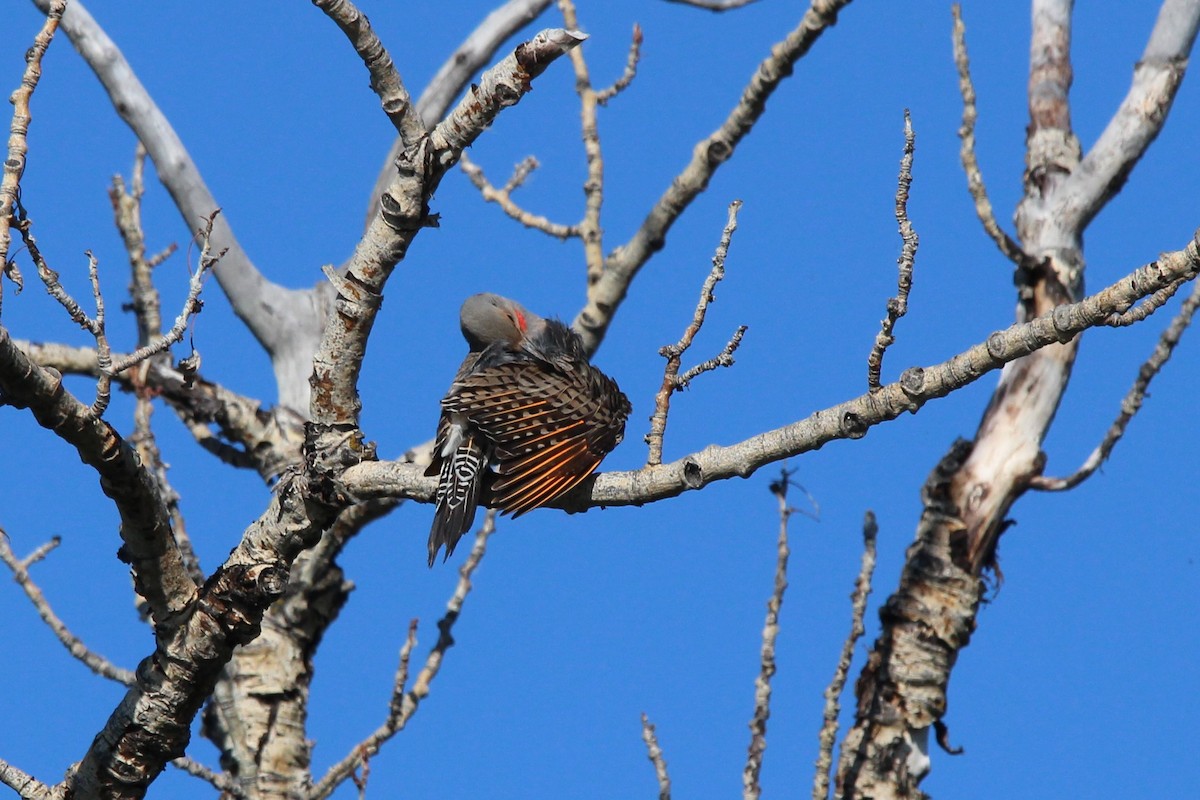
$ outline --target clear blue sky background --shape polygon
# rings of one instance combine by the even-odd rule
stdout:
[[[910,214],[922,238],[910,308],[884,366],[887,380],[909,365],[939,362],[1012,322],[1012,270],[979,229],[958,163],[960,100],[951,56],[949,4],[856,2],[769,102],[767,114],[637,280],[597,358],[635,403],[626,439],[605,468],[637,468],[662,365],[657,347],[677,339],[689,317],[732,198],[745,200],[724,283],[690,360],[711,357],[739,323],[750,327],[734,368],[704,377],[672,407],[667,459],[779,426],[865,391],[865,359],[894,283],[899,243],[892,208],[906,106],[919,136]],[[577,517],[546,510],[502,525],[480,570],[441,674],[411,725],[372,762],[370,797],[653,798],[657,790],[640,736],[640,711],[656,723],[678,798],[732,797],[739,794],[778,522],[769,469],[644,509],[597,510]],[[1006,580],[979,614],[979,629],[952,676],[946,722],[962,757],[937,753],[925,789],[939,797],[1185,797],[1200,779],[1193,743],[1198,701],[1194,664],[1200,645],[1200,553],[1195,524],[1197,343],[1186,338],[1106,469],[1071,494],[1022,498],[999,552]],[[91,5],[182,137],[251,257],[272,280],[302,288],[350,253],[392,133],[360,62],[335,26],[307,3],[246,3]],[[824,689],[849,624],[848,594],[858,568],[863,511],[880,516],[879,569],[855,676],[916,526],[921,482],[956,436],[971,436],[996,378],[992,377],[852,442],[838,442],[790,462],[821,507],[820,523],[796,518],[763,780],[767,797],[808,796]],[[433,199],[443,227],[423,232],[389,284],[361,381],[366,432],[387,458],[432,435],[438,403],[464,351],[455,316],[465,294],[490,289],[570,320],[585,298],[581,247],[519,228],[454,171]],[[607,170],[606,249],[625,242],[701,139],[723,120],[759,61],[798,21],[804,4],[771,0],[719,16],[665,2],[583,3],[584,47],[597,85],[619,76],[635,20],[646,38],[638,80],[599,117]],[[64,545],[34,571],[58,612],[91,647],[129,668],[153,648],[150,633],[136,618],[112,508],[71,449],[37,428],[28,412],[0,408],[0,521],[20,554],[59,534]],[[318,653],[310,719],[317,776],[384,718],[399,646],[410,618],[419,617],[422,659],[456,577],[454,565],[425,568],[429,506],[409,503],[357,538],[342,561],[357,589]],[[87,298],[84,249],[99,255],[117,344],[133,342],[133,319],[116,311],[129,277],[105,192],[111,174],[128,172],[135,140],[64,36],[53,44],[36,97],[24,196],[44,251],[77,297]],[[62,650],[15,585],[0,581],[0,756],[50,782],[82,755],[124,690],[91,674]],[[1200,76],[1188,75],[1162,136],[1087,234],[1088,286],[1095,290],[1186,241],[1199,223]],[[582,214],[584,164],[571,68],[560,61],[470,151],[497,183],[528,153],[544,164],[517,197],[528,209],[571,223]],[[965,3],[979,106],[979,155],[999,217],[1007,227],[1022,188],[1029,12],[1015,3]],[[1178,301],[1133,330],[1089,332],[1046,450],[1051,474],[1072,472],[1099,439]],[[1080,3],[1074,33],[1073,120],[1086,149],[1121,100],[1154,19],[1155,3]],[[267,501],[265,486],[202,453],[167,409],[154,417],[204,567],[217,566]],[[491,4],[365,3],[414,95]],[[205,375],[245,394],[274,399],[268,363],[212,281],[195,332]],[[24,295],[5,285],[3,321],[16,337],[88,343],[26,271]],[[0,35],[0,87],[15,88],[40,17],[31,4],[11,0]],[[188,240],[187,229],[152,176],[143,211],[150,247]],[[177,255],[156,273],[172,315],[183,298],[186,255]],[[208,786],[172,770],[150,791],[153,797],[212,797]],[[132,429],[129,398],[118,397],[107,418],[125,433]],[[216,751],[196,733],[190,754],[215,765]],[[551,12],[529,30],[561,24]]]

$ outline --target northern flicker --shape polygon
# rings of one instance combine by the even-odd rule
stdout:
[[[459,323],[470,349],[443,401],[433,457],[426,475],[439,475],[435,515],[428,543],[430,567],[443,544],[447,559],[463,534],[472,526],[479,503],[517,516],[553,501],[582,482],[621,441],[631,405],[614,381],[590,364],[579,336],[558,320],[539,317],[512,300],[488,292],[469,297],[462,306]]]

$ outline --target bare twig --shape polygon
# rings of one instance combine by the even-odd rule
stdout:
[[[726,446],[712,445],[668,463],[632,471],[604,473],[550,505],[574,511],[600,506],[641,505],[700,489],[712,482],[751,475],[763,466],[819,448],[833,440],[861,438],[874,426],[908,413],[918,412],[927,402],[947,395],[989,373],[1052,344],[1069,341],[1087,329],[1103,325],[1112,312],[1124,309],[1183,277],[1191,281],[1200,271],[1200,230],[1184,249],[1162,254],[1157,261],[1138,268],[1111,285],[1075,303],[1061,305],[1033,319],[997,332],[941,363],[906,369],[895,383],[886,384],[880,392],[864,394],[818,411],[803,419]],[[402,461],[363,463],[348,468],[340,477],[346,489],[359,498],[408,497],[431,503],[436,487],[436,479],[423,476],[423,468]]]
[[[465,87],[492,58],[501,45],[523,27],[534,20],[551,5],[552,0],[509,0],[490,12],[447,59],[425,88],[417,102],[417,111],[426,128],[431,128],[441,121],[453,102]],[[370,222],[378,210],[380,198],[391,182],[395,173],[397,160],[403,148],[403,141],[397,136],[390,148],[375,182],[367,207],[366,224]]]
[[[1105,320],[1105,324],[1111,327],[1125,327],[1144,320],[1165,304],[1178,290],[1186,281],[1179,280],[1158,290],[1148,297],[1144,298],[1133,307],[1123,312],[1114,312]]]
[[[1184,78],[1195,38],[1200,27],[1200,5],[1192,0],[1164,0],[1142,54],[1135,62],[1130,86],[1126,95],[1091,148],[1080,160],[1077,168],[1064,175],[1062,215],[1054,223],[1064,230],[1083,230],[1091,220],[1121,188],[1137,163],[1161,130]]]
[[[406,146],[412,146],[426,133],[426,127],[414,109],[411,98],[388,52],[371,27],[367,17],[360,12],[351,0],[313,0],[313,4],[333,20],[351,43],[369,71],[371,87],[380,99],[384,111],[395,128]]]
[[[864,619],[868,596],[871,591],[871,580],[876,561],[876,543],[878,527],[874,513],[867,510],[864,520],[863,529],[864,549],[859,573],[851,596],[852,606],[852,623],[851,630],[843,644],[834,675],[824,693],[825,701],[822,726],[819,735],[819,753],[815,765],[814,784],[812,794],[813,800],[827,800],[829,793],[829,778],[833,761],[832,756],[838,730],[839,700],[847,678],[857,642],[865,633]]]
[[[174,766],[182,771],[207,782],[222,793],[222,798],[226,795],[239,799],[244,798],[245,794],[239,784],[228,775],[223,773],[218,773],[210,768],[188,757],[179,757],[169,762]]]
[[[12,573],[15,580],[32,603],[39,616],[73,657],[81,662],[96,674],[128,686],[134,684],[134,673],[117,666],[90,649],[75,635],[57,615],[29,573],[29,566],[40,560],[61,542],[56,536],[24,559],[18,559],[11,549],[7,534],[0,528],[0,559]]]
[[[729,205],[727,222],[712,260],[712,268],[704,283],[692,320],[678,343],[660,348],[660,354],[667,359],[662,385],[656,395],[655,411],[651,417],[651,428],[645,439],[649,447],[647,466],[662,464],[663,440],[669,412],[671,394],[684,388],[699,374],[733,364],[733,352],[738,348],[747,326],[740,326],[719,355],[688,370],[683,375],[679,374],[683,354],[687,351],[704,323],[708,305],[715,299],[713,292],[716,285],[724,276],[725,259],[737,224],[737,215],[742,203],[739,199]]]
[[[481,167],[474,163],[464,151],[460,160],[460,167],[479,191],[484,201],[497,203],[508,216],[526,227],[541,231],[561,240],[581,235],[578,225],[565,225],[553,222],[544,216],[534,214],[519,206],[511,197],[512,192],[521,186],[530,173],[538,166],[537,159],[531,155],[515,167],[512,177],[504,187],[498,189],[487,179]]]
[[[216,265],[226,253],[224,249],[214,254],[212,250],[214,223],[220,212],[219,208],[205,218],[205,225],[196,233],[202,239],[202,247],[197,267],[190,277],[188,292],[180,312],[171,328],[165,335],[153,342],[136,350],[132,353],[114,363],[113,372],[119,373],[166,350],[182,340],[188,324],[195,315],[199,313],[202,307],[199,297],[205,277]]]
[[[0,758],[0,782],[14,790],[22,800],[57,800],[61,797],[61,793]]]
[[[1019,267],[1026,267],[1029,260],[1019,244],[1002,229],[995,218],[975,152],[975,125],[977,117],[976,96],[970,72],[970,64],[965,38],[965,26],[962,20],[960,4],[952,4],[954,57],[959,77],[959,86],[963,104],[962,123],[958,133],[961,140],[960,159],[968,180],[968,189],[974,201],[976,212],[987,234],[995,243],[1003,255]]]
[[[95,337],[102,333],[95,321],[87,315],[61,284],[58,272],[52,269],[41,253],[37,240],[32,233],[32,222],[25,213],[23,208],[19,208],[19,212],[13,220],[13,225],[20,233],[24,244],[48,293],[66,310],[72,321]]]
[[[612,85],[596,93],[596,100],[599,105],[605,105],[613,98],[628,87],[635,78],[640,58],[640,49],[643,42],[643,32],[639,24],[635,23],[633,29],[631,43],[624,72]]]
[[[21,181],[26,163],[28,148],[27,136],[31,120],[30,101],[40,79],[42,59],[54,36],[66,6],[66,0],[56,0],[50,4],[46,19],[26,55],[26,66],[19,87],[9,96],[14,108],[0,188],[0,265],[7,274],[8,255],[10,242],[10,221],[18,202]]]
[[[1075,473],[1065,477],[1034,476],[1029,483],[1031,488],[1048,491],[1060,491],[1072,489],[1094,474],[1108,458],[1116,444],[1123,436],[1131,420],[1141,409],[1150,383],[1169,359],[1183,334],[1190,325],[1194,314],[1200,303],[1200,286],[1196,286],[1182,305],[1179,312],[1161,336],[1154,351],[1140,369],[1137,378],[1122,401],[1119,413],[1102,440]]]
[[[105,306],[99,280],[98,261],[89,249],[85,254],[89,260],[88,272],[96,308],[95,325],[95,336],[97,347],[97,363],[100,374],[97,382],[96,397],[92,407],[92,412],[101,417],[109,404],[111,395],[112,363],[111,349],[107,337],[105,325]]]
[[[471,577],[486,552],[487,539],[495,531],[495,511],[489,510],[476,536],[474,547],[459,571],[459,579],[454,592],[447,604],[447,612],[438,622],[439,635],[411,689],[406,691],[410,655],[415,644],[416,621],[411,622],[405,644],[402,648],[387,717],[381,725],[331,768],[313,788],[308,800],[324,800],[345,781],[352,778],[356,769],[378,753],[382,746],[406,725],[430,691],[430,685],[437,675],[446,652],[454,643],[451,631],[460,614],[466,597],[472,588]]]
[[[162,337],[161,298],[153,282],[152,271],[178,248],[173,243],[154,256],[147,257],[141,214],[141,205],[144,194],[144,172],[146,153],[144,145],[139,141],[136,146],[128,187],[120,175],[114,176],[109,195],[114,214],[114,221],[128,254],[131,271],[130,295],[137,328],[137,347],[143,347]],[[170,484],[151,424],[154,407],[152,400],[153,393],[147,385],[151,365],[148,358],[131,371],[128,383],[133,387],[135,396],[134,419],[135,429],[129,440],[144,464],[153,472],[172,521],[171,529],[188,572],[197,584],[203,583],[204,577],[189,537],[178,494]],[[101,362],[101,376],[111,373],[111,353],[106,363]]]
[[[887,301],[887,317],[883,320],[868,358],[868,387],[873,393],[881,388],[880,377],[885,350],[895,341],[893,333],[896,322],[907,313],[907,302],[912,283],[915,257],[919,243],[919,239],[908,216],[907,203],[912,180],[912,168],[915,145],[915,135],[912,128],[909,110],[904,111],[904,130],[905,142],[896,192],[895,213],[903,243],[901,255],[898,259],[898,294]]]
[[[646,745],[648,757],[654,767],[655,773],[659,788],[658,800],[670,800],[671,794],[671,784],[664,755],[659,745],[656,734],[655,726],[651,724],[646,714],[642,712],[641,716],[642,728],[642,738]]]
[[[212,238],[213,250],[228,252],[213,271],[238,317],[244,322],[271,357],[282,401],[298,411],[307,410],[312,354],[324,323],[326,308],[308,291],[294,291],[266,279],[242,248],[224,214],[215,220]],[[162,111],[158,108],[117,46],[79,0],[72,0],[61,21],[63,29],[111,98],[115,110],[144,144],[155,165],[157,174],[189,229],[219,206],[189,153]],[[50,0],[33,0],[45,12]]]
[[[755,704],[754,713],[749,726],[752,734],[746,764],[743,771],[743,800],[757,800],[761,794],[759,779],[765,749],[767,721],[770,715],[771,680],[776,671],[775,644],[779,629],[779,615],[787,583],[787,565],[790,552],[788,541],[788,521],[793,510],[786,501],[791,473],[784,469],[779,480],[772,482],[770,487],[779,504],[780,524],[777,546],[777,560],[773,591],[768,603],[762,638],[760,671],[755,683]]]
[[[586,350],[591,354],[597,350],[638,272],[654,254],[663,248],[669,230],[697,196],[705,190],[718,168],[732,157],[738,145],[763,114],[768,99],[823,33],[835,23],[839,13],[851,0],[813,0],[798,26],[772,48],[769,55],[761,62],[724,122],[710,135],[694,146],[689,164],[676,176],[650,210],[639,229],[628,242],[612,249],[604,262],[600,279],[589,286],[586,304],[575,317],[571,326],[581,335]]]
[[[600,221],[604,192],[604,165],[597,124],[598,95],[592,85],[588,67],[581,48],[574,48],[569,55],[576,75],[575,88],[580,101],[581,133],[586,157],[587,175],[584,185],[585,205],[583,218],[577,225],[584,248],[587,282],[589,287],[599,280],[604,267],[603,232]],[[575,6],[573,0],[557,0],[566,28],[574,30],[579,28]]]

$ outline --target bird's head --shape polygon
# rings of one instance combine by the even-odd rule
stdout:
[[[460,323],[462,332],[472,351],[481,351],[494,342],[504,341],[517,348],[532,329],[536,328],[543,320],[514,301],[492,293],[480,293],[468,297],[460,310]]]

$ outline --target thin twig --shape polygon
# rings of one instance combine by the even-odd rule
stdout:
[[[832,753],[838,730],[839,702],[849,671],[856,645],[865,632],[864,618],[868,597],[871,591],[871,580],[876,561],[876,543],[878,528],[875,516],[869,509],[864,517],[863,534],[864,547],[859,573],[851,596],[852,606],[852,623],[851,630],[843,644],[833,678],[824,693],[825,701],[822,726],[819,733],[819,753],[816,761],[812,800],[827,800],[833,759]]]
[[[584,248],[587,286],[590,287],[600,280],[604,267],[603,232],[600,221],[604,194],[604,164],[597,123],[598,95],[592,85],[588,68],[582,48],[575,48],[569,54],[576,76],[575,87],[580,101],[581,135],[584,146],[587,168],[587,177],[584,184],[585,204],[583,219],[577,225]],[[558,6],[563,16],[565,27],[572,30],[578,29],[579,25],[573,0],[558,0]]]
[[[970,72],[970,65],[965,38],[965,26],[962,20],[960,4],[956,3],[951,6],[954,20],[953,33],[954,58],[959,77],[959,86],[963,104],[962,123],[959,130],[959,136],[961,140],[960,159],[968,181],[968,189],[974,202],[977,215],[985,231],[997,246],[1003,255],[1019,267],[1026,267],[1030,261],[1019,244],[1008,235],[998,224],[988,195],[975,152],[975,125],[977,117],[976,96]]]
[[[1116,444],[1123,436],[1131,420],[1141,409],[1150,383],[1170,358],[1176,345],[1191,323],[1194,314],[1200,303],[1200,285],[1196,285],[1182,305],[1179,312],[1161,336],[1151,356],[1142,364],[1135,381],[1122,401],[1119,413],[1102,440],[1075,473],[1065,477],[1034,476],[1029,483],[1031,488],[1048,491],[1061,491],[1074,488],[1095,473],[1108,458]]]
[[[1112,312],[1105,321],[1105,324],[1111,327],[1125,327],[1144,320],[1155,312],[1171,298],[1186,281],[1179,280],[1158,290],[1148,297],[1144,298],[1132,308],[1120,313]]]
[[[119,373],[166,350],[182,340],[188,324],[195,315],[199,313],[202,307],[199,297],[206,276],[226,253],[224,249],[217,254],[212,253],[211,244],[214,222],[221,211],[217,209],[205,219],[205,224],[196,234],[201,237],[203,243],[196,270],[191,274],[188,292],[181,310],[172,327],[165,335],[148,345],[139,348],[132,353],[114,363],[112,373]]]
[[[913,279],[913,270],[919,239],[908,216],[907,203],[912,180],[912,167],[915,148],[915,135],[912,128],[909,110],[904,111],[904,132],[905,142],[896,192],[895,213],[903,246],[898,262],[898,294],[887,301],[887,316],[881,323],[881,330],[877,335],[868,359],[868,389],[873,392],[881,390],[880,378],[885,351],[895,340],[893,333],[896,322],[907,313],[907,302]]]
[[[630,85],[636,76],[640,57],[640,49],[643,42],[643,32],[639,24],[635,23],[633,29],[631,43],[624,72],[612,85],[596,93],[596,101],[599,105],[603,106]]]
[[[207,782],[224,794],[240,799],[246,796],[240,785],[227,774],[217,772],[208,767],[185,756],[174,759],[169,763],[182,771]]]
[[[447,650],[454,644],[452,629],[461,612],[466,597],[472,588],[471,576],[486,552],[487,539],[495,531],[495,512],[489,510],[477,534],[474,546],[469,556],[459,570],[459,579],[454,592],[447,604],[447,613],[438,621],[439,636],[410,690],[405,690],[408,674],[409,657],[415,644],[416,622],[411,623],[405,644],[402,649],[387,718],[383,723],[330,769],[309,793],[309,800],[324,800],[345,781],[352,778],[357,768],[379,752],[383,744],[405,727],[429,692],[432,681],[436,678]]]
[[[767,721],[770,715],[771,686],[770,682],[776,671],[775,644],[779,629],[779,614],[787,585],[787,565],[790,552],[788,541],[788,520],[793,511],[787,501],[787,491],[791,474],[785,467],[779,480],[772,483],[770,488],[779,503],[780,525],[777,546],[777,560],[773,591],[768,603],[762,638],[760,671],[755,683],[755,704],[754,713],[749,725],[752,734],[746,764],[743,771],[743,800],[757,800],[761,794],[759,779],[765,749]]]
[[[515,167],[512,177],[504,187],[499,189],[490,183],[482,169],[464,152],[460,159],[460,167],[480,193],[485,202],[495,202],[511,218],[525,226],[545,233],[561,240],[580,236],[580,231],[578,226],[555,223],[544,216],[534,214],[519,206],[511,197],[512,192],[520,186],[528,176],[538,165],[537,159],[531,155]]]
[[[372,29],[366,16],[361,13],[350,0],[312,0],[315,5],[335,22],[354,47],[369,72],[371,88],[379,98],[384,111],[407,147],[412,146],[427,132],[425,126],[416,111],[412,100],[387,50]]]
[[[112,356],[105,325],[105,306],[99,280],[98,261],[89,249],[85,254],[89,261],[88,272],[96,309],[95,324],[95,338],[97,346],[97,362],[100,374],[97,380],[96,397],[91,409],[95,415],[102,416],[109,404],[111,396],[112,364]]]
[[[56,536],[24,559],[17,558],[12,550],[6,533],[0,528],[0,559],[13,574],[14,579],[32,603],[39,616],[73,657],[80,661],[94,673],[127,686],[133,685],[135,678],[133,672],[115,665],[86,646],[66,625],[56,614],[40,589],[29,574],[28,567],[44,557],[61,542]]]
[[[725,261],[732,236],[737,227],[737,215],[743,201],[735,200],[729,205],[727,222],[712,260],[712,268],[704,283],[692,320],[678,343],[660,348],[660,354],[667,359],[663,381],[656,397],[655,410],[650,419],[651,427],[644,439],[649,446],[647,466],[662,464],[663,441],[669,412],[671,394],[684,388],[698,375],[722,366],[728,367],[734,363],[733,356],[747,328],[741,325],[719,355],[686,371],[683,375],[679,374],[683,354],[688,350],[704,322],[708,305],[716,299],[713,292],[716,285],[725,275]]]
[[[642,712],[641,716],[642,728],[642,736],[647,748],[648,757],[654,767],[656,777],[659,787],[659,800],[670,800],[671,794],[671,784],[664,755],[659,745],[656,734],[655,726],[651,724],[646,714]]]
[[[48,293],[66,310],[72,321],[94,336],[100,333],[95,321],[87,315],[61,284],[58,272],[52,269],[42,254],[36,238],[32,233],[32,222],[18,202],[18,213],[13,221],[13,225],[20,233],[24,244]]]
[[[109,195],[114,214],[114,222],[126,248],[131,270],[130,292],[137,330],[137,346],[142,347],[150,344],[162,336],[161,298],[153,281],[153,270],[178,248],[173,244],[147,259],[141,209],[144,188],[145,146],[139,141],[136,145],[128,188],[120,175],[114,176]],[[135,430],[129,439],[142,461],[153,473],[172,520],[171,529],[188,572],[198,585],[203,584],[204,576],[190,539],[180,504],[180,497],[170,484],[151,423],[154,407],[152,399],[155,394],[147,385],[151,364],[149,358],[130,371],[128,384],[133,387],[135,396],[134,419]],[[102,376],[111,370],[111,355],[100,363]]]
[[[27,136],[32,117],[30,107],[30,101],[40,79],[42,59],[54,36],[66,6],[66,0],[57,0],[51,3],[45,22],[26,53],[26,66],[19,86],[9,97],[14,107],[6,156],[3,167],[3,176],[0,180],[0,265],[8,272],[8,255],[11,238],[10,222],[19,201],[20,183],[25,168],[28,149]]]
[[[733,157],[739,144],[763,115],[768,100],[784,79],[793,74],[795,64],[836,21],[839,13],[852,0],[811,0],[811,4],[795,29],[774,45],[740,93],[736,103],[719,127],[692,147],[689,164],[672,179],[658,200],[651,206],[637,232],[626,242],[611,249],[603,264],[600,280],[588,286],[587,301],[572,321],[572,327],[581,335],[586,352],[594,353],[599,347],[638,273],[654,254],[662,250],[670,229],[691,204],[709,185],[717,169]]]

